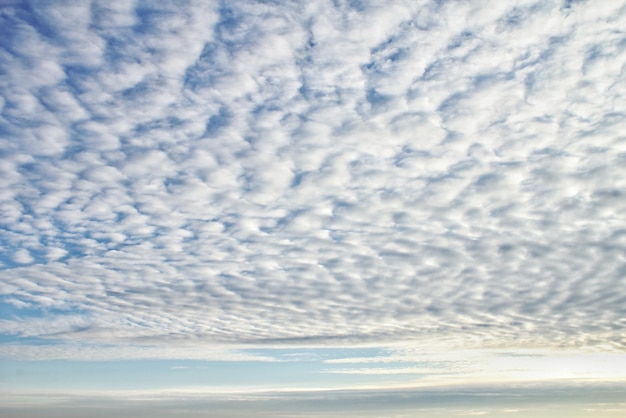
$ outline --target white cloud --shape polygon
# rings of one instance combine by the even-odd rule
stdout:
[[[55,343],[42,345],[14,344],[3,344],[3,359],[16,360],[52,360],[62,358],[80,361],[119,360],[173,359],[182,358],[188,360],[242,362],[276,362],[274,358],[268,356],[256,355],[241,351],[234,348],[212,348],[180,345],[165,347],[161,345],[123,345],[107,346],[92,344]],[[184,368],[179,366],[171,369],[180,369]]]
[[[1,292],[18,304],[44,310],[50,329],[16,307],[16,320],[3,320],[0,331],[24,336],[115,344],[145,341],[168,348],[175,340],[219,345],[364,344],[403,341],[451,347],[600,347],[623,350],[624,196],[624,90],[622,80],[624,8],[620,2],[588,3],[524,2],[389,5],[313,2],[304,5],[237,2],[218,9],[198,1],[174,7],[138,3],[46,4],[29,11],[11,4],[2,18],[8,34],[2,41],[1,166],[2,173]]]
[[[21,249],[16,251],[13,257],[14,261],[20,264],[27,264],[31,263],[35,260],[34,259],[27,249]]]

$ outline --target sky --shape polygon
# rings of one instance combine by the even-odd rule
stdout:
[[[626,2],[621,0],[449,0],[175,1],[1,0],[0,11],[0,415],[10,417],[248,417],[448,417],[614,417],[626,415]]]

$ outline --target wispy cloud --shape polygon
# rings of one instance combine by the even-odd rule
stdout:
[[[428,386],[454,383],[459,384],[469,384],[473,382],[566,381],[590,382],[597,380],[620,382],[626,377],[626,356],[622,353],[534,350],[517,350],[513,352],[504,352],[496,350],[471,350],[434,353],[408,348],[389,349],[384,355],[363,357],[326,359],[324,363],[329,367],[321,372],[331,374],[368,375],[414,375],[411,384],[417,386]]]
[[[624,304],[626,180],[626,110],[624,74],[626,7],[622,2],[417,2],[380,5],[375,2],[262,3],[244,2],[13,2],[1,8],[0,195],[0,302],[11,314],[0,318],[0,332],[18,337],[54,339],[72,346],[86,345],[104,357],[136,342],[167,350],[184,345],[297,345],[389,343],[406,340],[449,347],[550,347],[624,349]],[[68,355],[53,344],[18,351],[48,357]]]

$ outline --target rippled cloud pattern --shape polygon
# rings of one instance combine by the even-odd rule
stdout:
[[[408,340],[423,346],[458,348],[549,348],[625,350],[626,344],[626,6],[622,1],[443,1],[182,2],[125,1],[8,1],[0,7],[0,331],[11,339],[2,348],[5,358],[52,358],[169,357],[173,350],[187,358],[203,358],[197,347],[391,344]],[[244,352],[227,352],[223,357],[247,358]]]

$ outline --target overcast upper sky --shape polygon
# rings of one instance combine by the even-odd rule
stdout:
[[[371,380],[375,385],[416,383],[417,376],[501,377],[500,359],[554,359],[505,369],[525,378],[579,352],[586,360],[569,362],[578,378],[626,379],[626,41],[626,3],[620,0],[488,1],[181,1],[39,1],[5,0],[0,5],[0,356],[6,364],[43,364],[47,361],[157,360],[206,361],[233,366],[245,384],[244,364],[282,364],[297,359],[321,388],[331,379],[382,375],[400,380]],[[18,375],[0,389],[29,389]],[[260,385],[273,373],[270,367],[251,380]],[[618,356],[600,366],[591,356]]]

